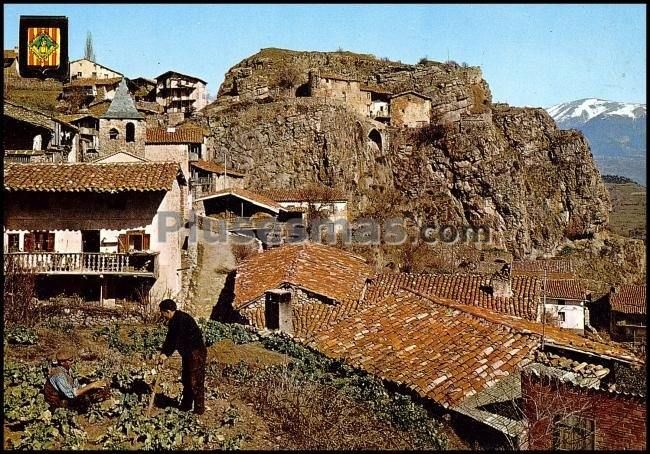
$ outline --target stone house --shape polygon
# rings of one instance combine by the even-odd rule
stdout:
[[[528,429],[526,447],[533,450],[646,450],[647,419],[646,410],[647,406],[645,390],[639,391],[621,391],[600,387],[595,387],[576,380],[575,375],[557,367],[534,364],[524,369],[521,386],[524,413],[527,421]]]
[[[369,108],[369,115],[372,119],[386,123],[390,123],[390,98],[392,93],[373,88],[361,87],[361,91],[370,93],[371,101]]]
[[[76,60],[69,62],[70,70],[70,80],[72,81],[76,79],[101,79],[122,78],[123,74],[85,58]]]
[[[611,288],[608,297],[609,301],[610,319],[610,332],[615,339],[625,342],[629,342],[644,349],[647,341],[647,310],[646,289],[646,285],[620,284]]]
[[[583,335],[586,325],[589,325],[589,311],[586,306],[587,300],[587,291],[582,281],[573,279],[547,279],[542,281],[542,295],[544,307],[544,313],[542,317],[560,327],[573,330]]]
[[[142,77],[127,80],[127,85],[129,89],[134,96],[136,103],[141,101],[144,102],[156,102],[156,81],[154,80]]]
[[[185,175],[190,175],[189,162],[195,160],[202,159],[206,152],[205,135],[201,128],[149,127],[146,130],[144,154],[145,159],[152,161],[171,161],[179,163]]]
[[[334,223],[341,221],[348,221],[347,202],[347,195],[342,191],[327,187],[315,187],[311,188],[305,187],[304,188],[288,189],[270,189],[260,192],[265,196],[275,201],[287,210],[286,218],[291,219],[298,218],[306,221],[310,211],[318,215],[323,217],[328,221]]]
[[[37,294],[41,299],[64,294],[77,294],[85,299],[109,304],[118,300],[134,301],[148,296],[157,299],[167,295],[182,296],[181,250],[184,240],[181,198],[181,189],[187,183],[177,163],[137,162],[133,163],[15,164],[5,165],[3,211],[4,219],[5,268],[13,263],[30,270],[37,275]]]
[[[87,108],[91,103],[106,100],[112,100],[122,79],[120,78],[114,78],[104,79],[92,78],[90,79],[77,79],[73,80],[69,83],[63,85],[62,99],[66,100],[71,103],[73,103],[73,107],[78,109]]]
[[[19,77],[18,49],[8,50],[4,48],[4,71],[5,77]]]
[[[156,102],[162,106],[165,113],[183,113],[186,118],[190,113],[200,110],[207,105],[208,93],[206,88],[207,82],[196,77],[187,75],[173,71],[168,71],[156,77]]]
[[[254,327],[281,331],[299,338],[307,338],[328,323],[341,318],[357,309],[368,279],[373,273],[372,268],[360,257],[340,249],[315,243],[301,243],[303,244],[284,245],[256,255],[242,262],[235,271],[232,301],[232,309]]]
[[[351,106],[362,115],[367,117],[370,116],[371,95],[371,91],[361,91],[360,80],[327,74],[321,74],[320,72],[310,71],[308,84],[309,88],[309,96],[313,97],[340,100]]]
[[[78,160],[79,142],[79,128],[62,119],[26,106],[5,99],[3,109],[3,131],[12,133],[4,133],[3,138],[4,162],[74,162]]]
[[[144,156],[145,152],[146,125],[144,120],[145,116],[136,109],[134,101],[129,93],[124,79],[123,78],[107,111],[99,118],[99,158],[120,151],[126,151],[137,156]]]
[[[459,303],[453,300],[425,294],[406,286],[375,302],[364,299],[352,314],[320,326],[306,344],[331,358],[340,360],[409,390],[431,404],[432,410],[438,414],[449,413],[451,424],[463,430],[470,442],[478,442],[482,447],[497,449],[517,449],[526,443],[527,424],[521,405],[522,393],[520,375],[524,367],[534,362],[538,352],[558,354],[577,369],[585,369],[589,362],[593,377],[592,385],[600,387],[614,378],[615,364],[643,367],[643,361],[623,348],[586,339],[570,331],[493,311],[483,307]]]
[[[390,102],[391,126],[414,128],[428,125],[431,121],[431,114],[432,98],[413,91],[407,91],[390,96]]]
[[[244,174],[225,167],[213,161],[208,161],[201,158],[190,161],[189,165],[190,169],[190,191],[194,199],[215,193],[228,188],[234,188],[243,189]]]
[[[78,128],[79,144],[78,150],[79,152],[79,162],[86,162],[90,161],[97,156],[97,151],[99,144],[99,117],[88,112],[68,115],[61,115],[61,118],[65,120],[69,123]]]

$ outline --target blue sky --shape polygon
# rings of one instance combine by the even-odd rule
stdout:
[[[646,103],[646,5],[425,5],[340,5],[118,4],[4,4],[4,48],[17,46],[19,15],[61,15],[69,17],[70,58],[82,58],[87,32],[91,30],[97,61],[130,77],[154,77],[168,70],[175,70],[207,80],[210,94],[215,95],[229,68],[266,46],[300,50],[333,51],[339,48],[414,64],[423,56],[436,61],[453,60],[480,67],[496,101],[518,106],[550,106],[557,103],[590,97],[626,102]]]

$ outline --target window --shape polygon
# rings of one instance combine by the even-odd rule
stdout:
[[[29,252],[54,252],[54,244],[55,236],[53,232],[43,231],[33,231],[33,232],[25,234],[24,241],[24,251]]]
[[[19,234],[17,233],[12,233],[8,234],[8,252],[19,252],[20,250],[19,238]]]
[[[558,320],[561,322],[565,322],[566,320],[566,316],[565,312],[558,312]]]
[[[97,78],[97,72],[92,72],[92,76],[93,78]]]
[[[77,72],[77,76],[78,78],[82,78],[82,72]]]
[[[109,139],[112,140],[117,140],[119,136],[119,132],[117,129],[113,128],[109,131]]]
[[[126,138],[126,142],[134,142],[135,140],[135,125],[130,122],[126,124],[126,135],[125,133]]]
[[[594,420],[572,415],[555,415],[553,423],[553,448],[559,450],[595,450],[595,427]]]
[[[145,231],[130,231],[125,234],[119,235],[118,240],[118,252],[138,251],[149,250],[150,246],[150,235],[143,232]]]

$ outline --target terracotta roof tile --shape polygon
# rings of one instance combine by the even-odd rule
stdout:
[[[630,314],[634,314],[645,315],[647,310],[646,291],[646,285],[641,285],[623,284],[616,287],[616,293],[610,292],[609,298],[612,311],[620,312]]]
[[[533,360],[533,352],[541,347],[542,324],[497,313],[484,308],[467,305],[405,289],[388,296],[375,304],[366,304],[351,315],[320,330],[309,344],[328,356],[344,360],[384,379],[404,384],[423,396],[428,397],[447,407],[454,407],[468,397],[494,385],[500,377],[519,373],[520,368]],[[566,347],[599,356],[605,355],[640,363],[640,359],[620,347],[593,342],[569,331],[545,326],[545,341],[547,345]]]
[[[197,160],[190,162],[190,166],[198,168],[205,171],[220,174],[224,174],[224,167],[221,165],[213,161]],[[226,173],[231,176],[244,177],[244,174],[235,171],[230,169],[226,169]]]
[[[27,106],[22,105],[5,99],[3,102],[3,115],[54,131],[54,121],[63,124],[72,129],[77,130],[75,126],[60,118],[58,118],[46,113]]]
[[[513,261],[512,266],[512,275],[524,275],[540,277],[544,277],[545,270],[548,279],[573,279],[576,277],[574,268],[572,262],[569,260],[531,260],[527,261]]]
[[[337,189],[326,187],[314,188],[316,189],[308,188],[284,189],[270,189],[259,192],[277,202],[290,202],[313,201],[324,202],[343,201],[347,201],[347,195],[342,191]]]
[[[305,243],[301,244],[284,245],[254,256],[242,262],[237,268],[233,306],[238,310],[264,295],[265,291],[289,284],[331,299],[339,303],[351,300],[358,301],[367,278],[372,274],[372,268],[361,258],[337,248],[314,243]]]
[[[146,128],[146,144],[183,144],[190,143],[199,144],[203,143],[204,135],[202,130],[198,128],[177,128],[172,132],[168,132],[167,128]]]
[[[13,59],[18,58],[18,53],[14,50],[6,50],[5,48],[4,53],[4,59]]]
[[[64,88],[71,87],[86,87],[100,85],[115,85],[119,84],[122,79],[120,76],[115,78],[81,78],[72,80],[70,83],[64,85]]]
[[[482,287],[490,282],[490,275],[470,274],[411,274],[407,273],[391,274],[387,273],[378,276],[368,288],[367,297],[371,302],[375,301],[395,292],[400,288],[406,287],[414,289],[426,294],[452,299],[464,304],[475,305],[511,315],[533,320],[537,318],[538,305],[541,301],[541,281],[531,277],[523,276],[513,277],[511,285],[513,296],[509,298],[493,296]]]
[[[172,189],[173,181],[177,176],[180,169],[177,163],[165,162],[142,162],[140,163],[77,163],[55,164],[44,163],[10,164],[5,165],[4,188],[8,191],[39,191],[62,192],[109,192],[132,191],[167,191]]]
[[[584,300],[586,297],[587,290],[582,281],[573,279],[547,279],[545,292],[547,297],[561,299]],[[542,283],[542,290],[544,290],[543,285],[543,280]]]

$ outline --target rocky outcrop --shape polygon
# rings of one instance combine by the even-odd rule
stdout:
[[[371,56],[346,53],[299,52],[266,49],[231,68],[215,102],[204,110],[204,125],[211,129],[207,147],[217,162],[223,162],[224,154],[236,169],[247,174],[245,184],[254,189],[273,187],[297,187],[315,181],[347,191],[352,195],[351,210],[359,213],[372,204],[377,193],[396,190],[403,196],[398,208],[403,215],[421,224],[433,222],[491,228],[496,246],[506,247],[517,255],[533,255],[554,251],[567,235],[578,239],[606,226],[610,206],[609,199],[584,137],[575,131],[560,131],[544,109],[517,108],[492,103],[489,89],[478,68],[430,62],[419,65],[408,65],[380,60]],[[319,71],[360,80],[363,85],[394,93],[412,89],[432,98],[432,124],[421,128],[407,129],[387,126],[358,113],[341,101],[303,97],[309,71]]]

